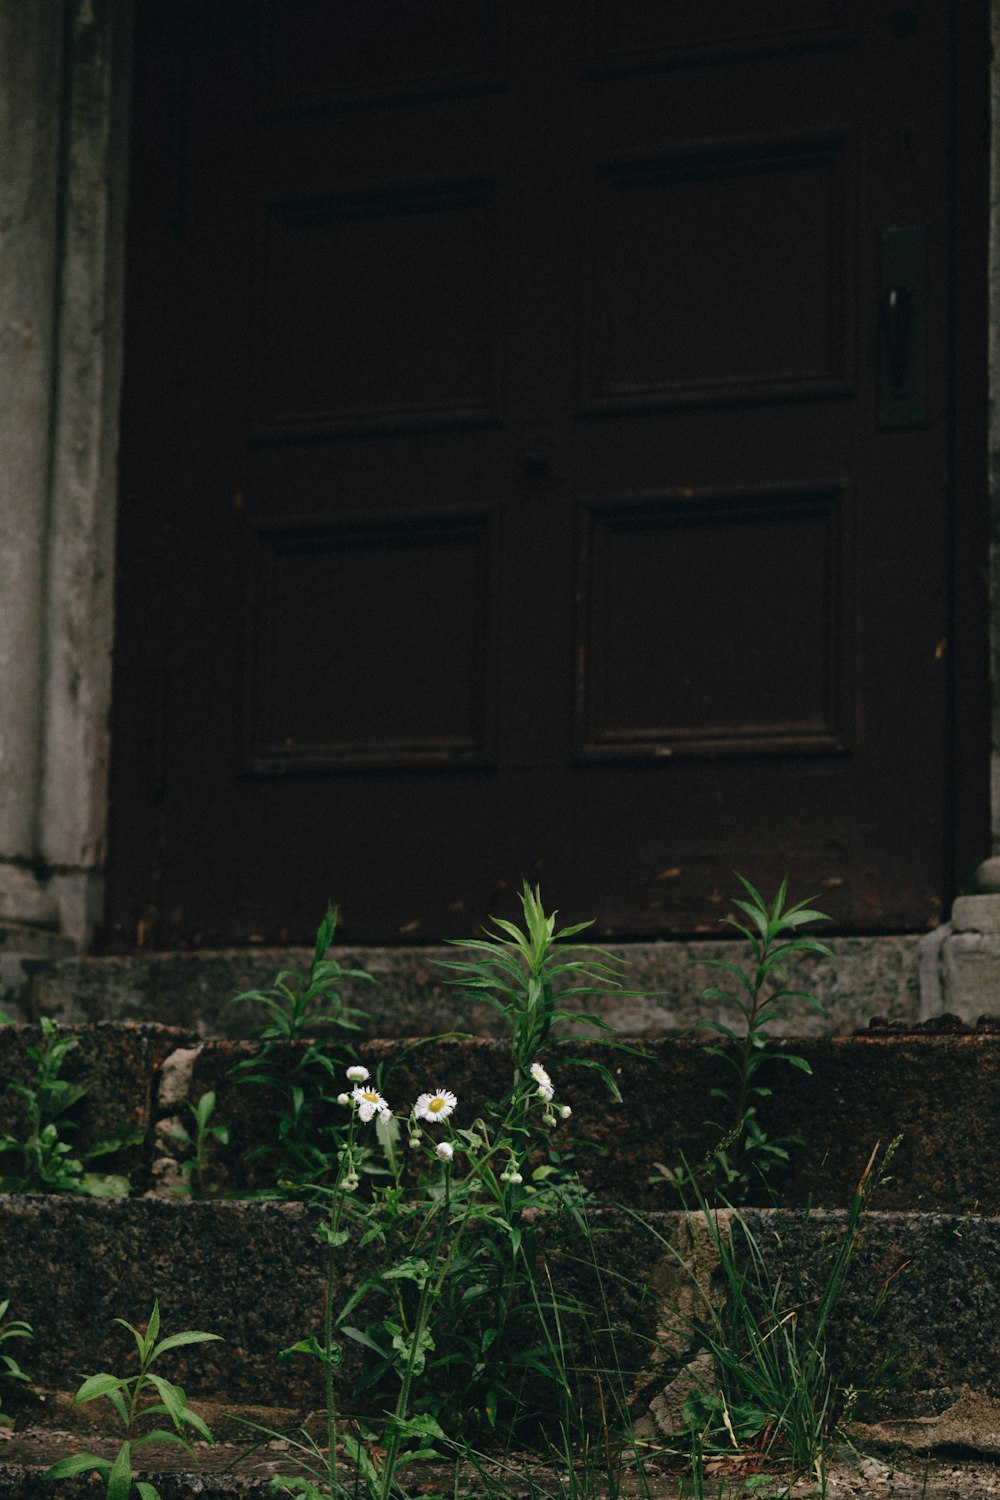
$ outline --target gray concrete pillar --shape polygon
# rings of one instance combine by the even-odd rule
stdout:
[[[33,949],[45,932],[78,945],[86,943],[100,909],[104,856],[117,436],[132,9],[129,0],[4,0],[0,7],[0,873],[0,928],[15,928],[12,940]]]

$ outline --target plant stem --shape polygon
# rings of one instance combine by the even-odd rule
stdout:
[[[333,1497],[337,1496],[336,1410],[334,1400],[334,1389],[332,1365],[334,1265],[334,1248],[331,1244],[327,1251],[326,1284],[326,1296],[324,1314],[324,1370],[328,1450],[328,1467]]]

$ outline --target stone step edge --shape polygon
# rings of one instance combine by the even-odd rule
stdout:
[[[775,1189],[786,1204],[816,1199],[833,1208],[848,1205],[871,1149],[904,1132],[891,1177],[881,1193],[884,1208],[1000,1212],[1000,1034],[984,1031],[925,1035],[867,1034],[858,1037],[800,1038],[775,1044],[811,1062],[812,1075],[774,1063],[773,1095],[760,1104],[760,1120],[772,1138],[801,1136]],[[97,1140],[139,1133],[143,1142],[95,1165],[131,1176],[135,1191],[159,1190],[170,1197],[183,1185],[180,1163],[186,1149],[172,1132],[192,1126],[188,1105],[210,1090],[216,1094],[216,1120],[228,1126],[229,1140],[213,1147],[213,1189],[246,1193],[267,1184],[247,1155],[274,1138],[271,1099],[258,1087],[236,1087],[231,1066],[255,1051],[254,1043],[215,1038],[201,1043],[186,1033],[137,1023],[100,1023],[77,1029],[80,1045],[67,1062],[66,1077],[90,1083],[91,1092],[78,1104],[79,1131],[71,1138],[82,1150]],[[656,1183],[657,1163],[700,1162],[718,1139],[718,1130],[704,1123],[713,1113],[711,1087],[727,1082],[722,1063],[706,1054],[704,1041],[674,1036],[634,1039],[634,1051],[608,1051],[599,1040],[574,1043],[568,1055],[600,1061],[613,1069],[624,1100],[614,1104],[597,1072],[548,1060],[559,1102],[571,1104],[572,1117],[557,1126],[556,1141],[586,1143],[576,1162],[598,1197],[653,1209],[662,1207],[670,1189]],[[388,1096],[400,1114],[426,1088],[449,1087],[460,1096],[456,1124],[470,1124],[484,1099],[500,1097],[509,1084],[509,1053],[497,1038],[439,1039],[409,1050],[400,1038],[360,1042],[360,1054],[372,1069],[405,1053]],[[33,1075],[22,1044],[38,1032],[0,1027],[0,1076],[28,1083]],[[16,1129],[21,1104],[13,1093],[0,1095],[0,1129]]]
[[[53,959],[26,956],[19,961],[17,978],[1,978],[0,1007],[19,1020],[34,1021],[47,1014],[68,1025],[109,1020],[157,1021],[190,1030],[199,1036],[245,1036],[254,1021],[250,1008],[229,1003],[242,991],[270,986],[280,968],[307,968],[313,954],[307,949],[249,948],[193,952],[165,952]],[[787,1032],[806,1035],[849,1034],[877,1014],[906,1024],[926,1020],[945,1009],[938,977],[936,934],[829,938],[832,959],[805,957],[789,967],[790,983],[811,990],[830,1012],[825,1020],[807,1007],[799,1007]],[[371,974],[379,984],[345,981],[340,988],[345,1002],[370,1012],[369,1034],[394,1036],[466,1029],[489,1035],[500,1028],[495,1012],[488,1006],[471,1004],[457,996],[439,962],[456,957],[454,947],[332,948],[329,957]],[[587,1007],[624,1033],[652,1036],[684,1030],[713,1010],[700,997],[703,989],[719,982],[709,959],[733,959],[743,947],[739,942],[704,939],[596,946],[599,953],[624,958],[623,986],[634,994],[614,994],[588,1000]]]

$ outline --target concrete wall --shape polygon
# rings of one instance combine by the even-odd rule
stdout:
[[[0,7],[0,452],[0,892],[1,950],[85,945],[102,905],[112,630],[112,591],[125,203],[127,173],[132,10],[129,0],[5,0]]]

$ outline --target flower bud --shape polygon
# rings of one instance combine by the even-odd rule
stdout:
[[[449,1163],[453,1158],[454,1153],[452,1145],[447,1141],[440,1141],[436,1148],[436,1154],[442,1160]]]
[[[341,1092],[337,1097],[337,1103],[342,1106],[346,1106],[351,1103],[350,1096],[346,1093]]]

